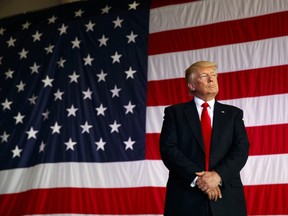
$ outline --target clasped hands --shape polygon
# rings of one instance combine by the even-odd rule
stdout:
[[[213,171],[206,171],[208,172],[203,171],[201,172],[196,172],[196,174],[198,177],[196,181],[196,184],[200,190],[201,190],[206,194],[207,194],[209,199],[212,200],[217,201],[217,200],[222,198],[222,196],[221,191],[219,186],[221,182],[221,178],[217,172]]]

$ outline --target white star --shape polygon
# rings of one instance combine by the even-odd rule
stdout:
[[[114,89],[110,90],[112,93],[112,98],[116,96],[117,97],[119,97],[119,93],[121,90],[121,88],[117,88],[116,84],[114,87]]]
[[[64,63],[67,61],[64,59],[62,59],[62,56],[58,62],[57,60],[58,68],[62,67],[63,69],[64,67]]]
[[[98,40],[100,43],[99,47],[103,46],[101,45],[107,46],[107,43],[106,43],[109,39],[108,37],[107,39],[103,33],[102,38],[98,39]]]
[[[24,88],[26,84],[21,81],[20,82],[18,85],[15,86],[19,89],[18,90],[17,92],[24,91]]]
[[[74,70],[72,75],[69,75],[70,81],[70,83],[74,82],[78,83],[78,80],[77,80],[80,76],[79,74],[78,76]]]
[[[119,55],[117,51],[116,51],[114,55],[111,56],[111,57],[113,60],[112,64],[113,63],[117,62],[120,63],[120,57],[123,55]]]
[[[15,115],[14,118],[16,121],[15,125],[16,124],[21,123],[23,124],[23,119],[25,116],[26,115],[21,115],[21,114],[19,111],[16,117]]]
[[[15,47],[15,45],[16,39],[13,39],[11,36],[10,39],[7,41],[6,41],[8,45],[8,47]]]
[[[48,19],[48,24],[55,23],[56,19],[57,21],[57,16],[56,18],[54,14],[52,17]]]
[[[136,7],[140,4],[135,1],[131,4],[129,4],[129,9],[128,10],[134,9],[135,11],[136,9]]]
[[[97,108],[96,107],[97,112],[97,116],[100,115],[106,116],[105,115],[104,111],[108,108],[104,107],[103,108],[103,104],[99,104],[101,105]]]
[[[41,41],[40,37],[42,36],[42,33],[39,33],[37,30],[36,32],[33,36],[32,34],[33,40],[33,42],[37,41]]]
[[[22,52],[17,53],[20,55],[20,59],[25,58],[26,59],[27,58],[27,54],[30,53],[23,48],[21,51]]]
[[[116,132],[119,133],[118,129],[121,125],[122,124],[117,124],[116,120],[115,119],[114,123],[109,125],[111,128],[111,132],[110,133]]]
[[[15,149],[12,150],[13,156],[13,158],[18,157],[20,157],[20,153],[22,152],[22,149],[19,149],[17,145],[16,145]]]
[[[59,123],[57,122],[55,122],[54,126],[49,127],[52,129],[52,134],[56,133],[60,134],[60,130],[62,126],[57,124]]]
[[[114,28],[120,27],[121,28],[122,27],[121,24],[123,21],[123,19],[120,19],[118,15],[117,18],[114,22],[113,20],[114,25],[115,23]]]
[[[104,73],[104,71],[102,69],[100,74],[97,74],[98,78],[98,82],[103,81],[105,82],[105,78],[107,75],[107,73]]]
[[[46,51],[46,54],[53,53],[53,51],[54,45],[49,44],[49,46],[43,49],[47,50]]]
[[[106,4],[105,8],[100,9],[102,10],[102,13],[101,14],[107,13],[108,14],[110,9],[112,8],[110,7],[107,5]]]
[[[6,28],[5,30],[2,26],[0,29],[0,35],[4,35],[4,33],[6,30]]]
[[[39,145],[39,153],[42,152],[44,152],[44,149],[46,145],[42,140],[40,147]]]
[[[82,14],[85,12],[81,9],[79,9],[79,10],[74,12],[76,18],[77,17],[82,17]]]
[[[58,89],[56,93],[54,93],[55,99],[54,97],[55,102],[57,99],[62,100],[62,94],[63,96],[64,92],[62,92]]]
[[[135,34],[135,36],[132,30],[130,34],[130,35],[125,36],[128,38],[128,43],[133,42],[135,43],[135,38],[139,35]]]
[[[43,121],[44,119],[44,121],[48,119],[49,117],[49,113],[50,113],[48,109],[47,108],[46,112],[42,113],[42,114],[44,117]]]
[[[130,136],[129,139],[126,141],[124,141],[125,146],[126,144],[125,150],[129,149],[129,147],[132,151],[133,149],[133,145],[135,142],[136,141],[132,141]]]
[[[80,45],[81,41],[77,39],[79,38],[75,37],[74,41],[71,41],[72,45],[73,44],[72,48],[73,50],[76,46],[76,48],[80,48]]]
[[[14,71],[9,68],[7,72],[5,72],[6,78],[7,80],[9,78],[13,78]]]
[[[88,125],[88,124],[87,120],[84,125],[80,125],[82,129],[82,134],[86,132],[89,133],[89,129],[93,127],[92,125]]]
[[[82,91],[83,95],[84,93],[84,98],[82,99],[87,99],[85,98],[93,99],[91,98],[92,92],[91,93],[90,88],[88,88],[87,91]]]
[[[4,131],[4,133],[0,136],[1,140],[1,143],[6,142],[8,142],[8,139],[10,135],[6,133],[6,131]]]
[[[68,142],[65,142],[65,144],[67,147],[66,148],[66,152],[69,148],[70,149],[74,151],[74,145],[78,144],[76,143],[78,142],[73,142],[71,138],[70,138]]]
[[[54,87],[52,85],[52,83],[54,79],[50,79],[48,75],[47,75],[45,79],[42,80],[42,81],[44,84],[44,88],[48,86]]]
[[[23,24],[22,25],[22,30],[27,29],[29,29],[29,27],[31,24],[31,23],[27,21]]]
[[[126,113],[124,114],[128,114],[129,112],[133,113],[133,108],[137,105],[133,105],[132,106],[131,101],[129,101],[129,104],[125,106],[124,106],[126,110]]]
[[[132,70],[132,67],[129,67],[129,70],[124,72],[127,74],[126,79],[130,78],[134,79],[134,78],[133,74],[136,73],[136,70]]]
[[[33,127],[31,127],[29,131],[26,131],[27,135],[28,133],[28,139],[27,137],[28,141],[30,138],[35,138],[36,140],[36,135],[38,132],[38,131],[33,129]]]
[[[66,110],[68,111],[68,117],[71,116],[75,116],[76,118],[76,112],[78,109],[79,108],[74,108],[74,105],[72,105],[71,108],[67,108]]]
[[[39,73],[38,68],[39,70],[40,65],[37,65],[35,61],[33,65],[33,66],[30,67],[31,71],[31,74],[35,73]]]
[[[67,32],[67,30],[68,26],[65,26],[63,23],[60,29],[59,27],[58,30],[60,31],[60,35],[68,33]]]
[[[92,24],[91,19],[88,24],[84,25],[86,26],[86,32],[91,31],[93,31],[93,27],[95,26],[95,23],[93,23]]]
[[[35,105],[36,104],[36,100],[38,97],[33,94],[31,98],[28,98],[29,102],[30,100],[30,105],[34,104]]]
[[[7,97],[3,103],[1,103],[3,107],[3,111],[6,109],[11,110],[10,106],[13,102],[12,101],[8,101]]]
[[[104,145],[107,143],[103,141],[101,137],[100,140],[97,142],[94,143],[97,145],[97,151],[100,149],[104,151],[105,151],[104,146]]]
[[[92,66],[92,62],[94,59],[95,58],[91,58],[89,53],[86,58],[83,58],[84,62],[84,65],[88,65]]]

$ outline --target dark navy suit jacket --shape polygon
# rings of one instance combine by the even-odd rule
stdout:
[[[190,186],[196,176],[194,172],[205,171],[205,158],[204,147],[199,117],[194,100],[189,102],[175,105],[165,108],[165,112],[163,124],[160,137],[160,151],[162,159],[169,172],[169,176],[167,184],[167,188],[165,206],[165,216],[194,216],[202,215],[203,209],[209,206],[214,216],[242,216],[246,215],[246,207],[243,186],[240,177],[240,171],[247,161],[249,149],[249,143],[243,120],[243,111],[236,107],[222,104],[215,100],[210,155],[210,171],[214,170],[221,176],[222,180],[221,190],[223,198],[216,201],[209,201],[208,197],[197,187]]]

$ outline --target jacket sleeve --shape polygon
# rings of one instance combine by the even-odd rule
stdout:
[[[179,129],[178,124],[180,124],[179,120],[176,116],[176,112],[174,106],[165,108],[164,115],[164,119],[160,136],[160,152],[163,162],[170,172],[170,174],[178,178],[182,182],[190,186],[196,176],[194,173],[202,170],[186,156],[179,148],[179,143],[181,140],[178,133]]]

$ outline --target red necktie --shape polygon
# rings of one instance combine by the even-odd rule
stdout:
[[[203,108],[201,116],[201,121],[202,133],[204,142],[205,154],[205,161],[206,171],[209,171],[209,165],[210,151],[211,133],[212,129],[211,128],[211,121],[210,117],[208,113],[207,107],[209,107],[209,104],[206,102],[201,105]]]

